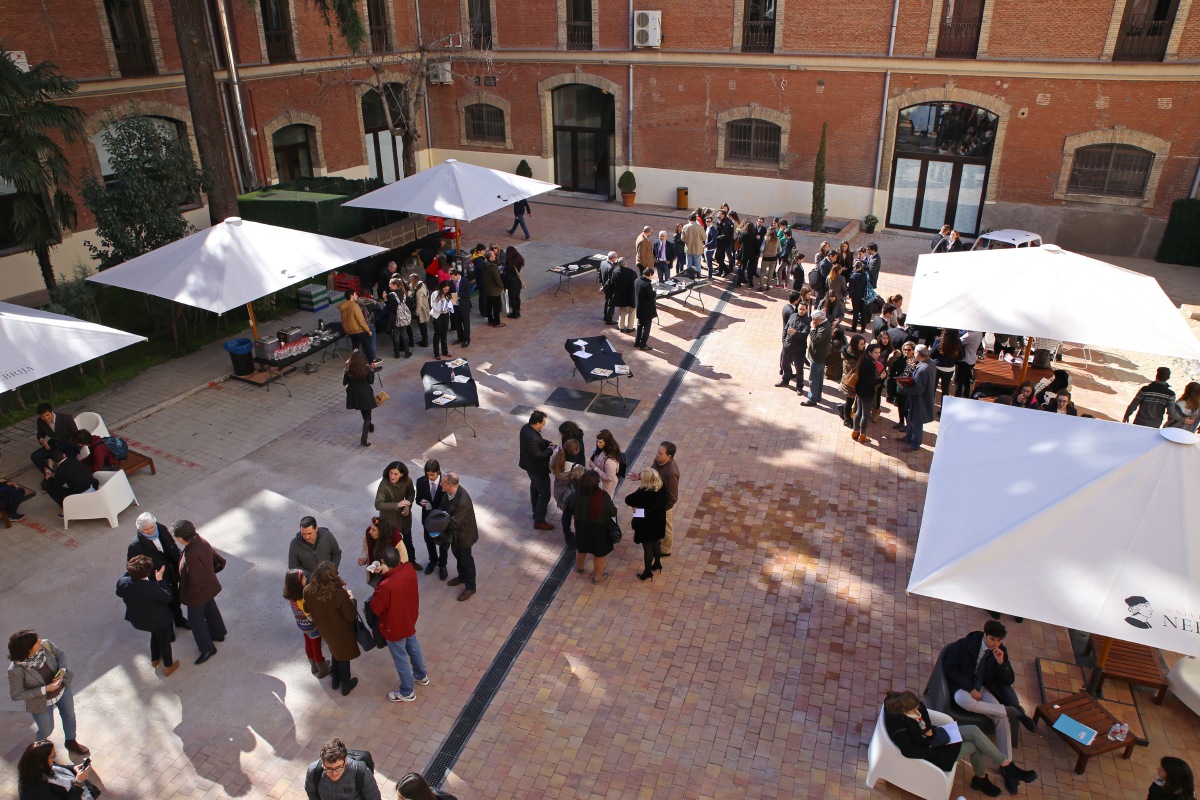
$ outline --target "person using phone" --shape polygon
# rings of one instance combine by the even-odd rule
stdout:
[[[92,800],[99,795],[99,791],[92,783],[98,779],[91,767],[91,758],[86,758],[80,765],[60,765],[55,762],[56,753],[53,743],[45,739],[40,739],[27,746],[18,763],[18,797],[22,800]]]
[[[90,755],[90,750],[76,740],[76,721],[71,688],[73,676],[68,668],[65,653],[48,639],[42,639],[32,628],[15,632],[9,639],[9,656],[11,661],[8,672],[11,699],[18,702],[24,701],[26,710],[32,715],[37,728],[37,739],[46,740],[54,730],[54,711],[57,706],[64,730],[67,750],[82,756]]]

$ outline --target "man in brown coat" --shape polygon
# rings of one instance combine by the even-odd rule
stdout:
[[[369,362],[377,361],[375,348],[371,330],[359,301],[359,292],[352,290],[346,299],[337,306],[344,332],[363,352]]]
[[[639,267],[638,272],[641,273],[641,268],[654,266],[653,246],[651,241],[652,229],[650,226],[645,226],[640,234],[635,241],[636,262]]]
[[[440,485],[444,493],[439,507],[450,514],[451,520],[445,534],[450,537],[450,545],[456,560],[458,575],[447,583],[451,586],[463,585],[464,589],[457,598],[460,602],[467,600],[476,593],[476,569],[471,549],[478,540],[478,529],[472,501],[466,490],[461,487],[458,474],[454,472],[446,472],[442,477]]]
[[[497,261],[493,257],[485,259],[481,269],[482,285],[481,290],[485,298],[485,308],[489,326],[494,327],[504,327],[505,323],[500,322],[501,304],[501,298],[504,292],[504,285]]]
[[[179,520],[172,525],[172,534],[182,547],[182,556],[179,566],[179,584],[180,602],[187,608],[187,618],[200,653],[195,663],[202,664],[217,652],[214,642],[223,642],[227,631],[215,599],[222,589],[215,572],[215,554],[210,544],[198,535],[194,526],[189,520]]]

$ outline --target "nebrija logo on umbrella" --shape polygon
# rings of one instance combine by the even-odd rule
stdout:
[[[1125,620],[1129,625],[1141,629],[1152,629],[1151,619],[1154,612],[1146,597],[1135,595],[1125,598],[1127,609]]]

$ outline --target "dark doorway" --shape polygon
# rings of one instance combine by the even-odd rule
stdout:
[[[990,165],[999,118],[985,109],[962,103],[934,102],[904,108],[898,115],[887,223],[889,227],[936,232],[945,223],[966,236],[977,234],[988,182]]]
[[[600,89],[582,84],[571,84],[552,90],[554,132],[555,182],[568,190],[611,197],[611,175],[615,106],[613,97]]]

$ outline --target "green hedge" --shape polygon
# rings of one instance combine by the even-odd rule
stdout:
[[[1182,199],[1174,202],[1164,235],[1156,258],[1158,262],[1195,266],[1200,266],[1200,199]]]

